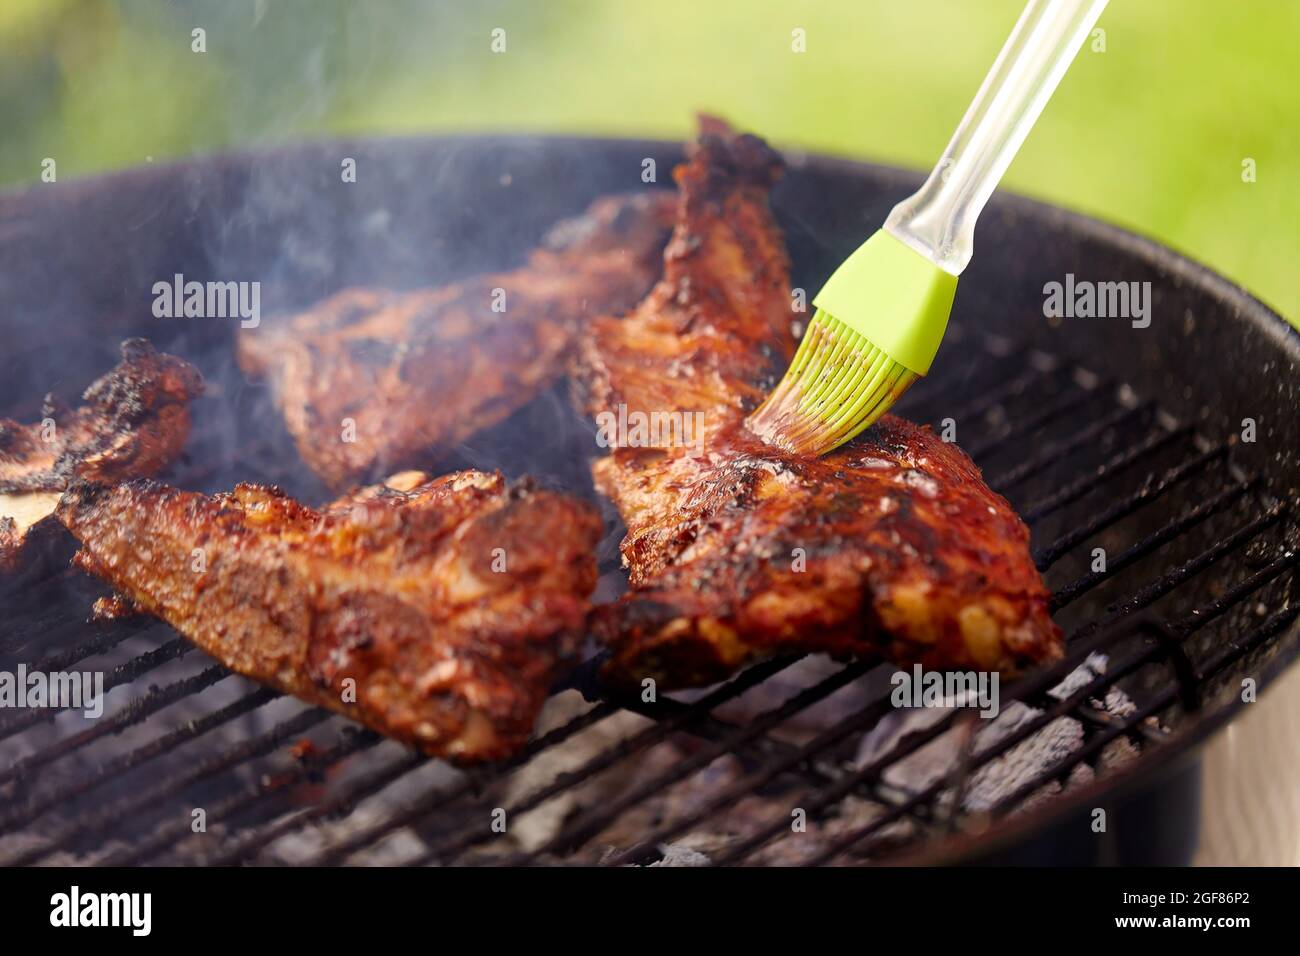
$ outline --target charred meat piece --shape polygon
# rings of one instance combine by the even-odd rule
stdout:
[[[53,513],[60,495],[76,478],[111,483],[154,475],[179,455],[190,429],[189,402],[202,392],[202,380],[197,370],[180,358],[158,352],[145,339],[130,339],[121,344],[122,363],[85,389],[82,406],[70,410],[47,395],[39,424],[24,424],[0,418],[0,573],[17,571],[25,562],[25,546],[47,526],[57,527],[57,523],[40,524]]]
[[[582,217],[560,223],[522,267],[510,272],[478,276],[439,289],[397,292],[366,288],[351,288],[286,321],[243,332],[239,339],[239,362],[248,373],[270,379],[288,428],[305,462],[334,489],[429,457],[502,420],[564,376],[577,330],[591,316],[626,312],[640,300],[660,273],[663,246],[671,227],[673,202],[666,191],[598,199]]]
[[[76,562],[167,622],[227,667],[312,703],[327,707],[428,753],[464,763],[505,758],[526,741],[558,667],[576,651],[596,576],[594,552],[600,524],[589,505],[521,483],[509,487],[500,475],[466,470],[430,481],[408,472],[392,487],[367,488],[316,511],[271,488],[247,484],[211,497],[141,481],[110,488],[79,483],[64,495],[57,514],[82,545]]]
[[[664,278],[641,306],[625,320],[598,319],[582,347],[579,396],[593,416],[624,406],[621,416],[702,423],[692,442],[635,447],[626,440],[593,466],[598,488],[615,502],[629,530],[621,548],[630,573],[631,592],[595,613],[595,630],[613,649],[604,675],[613,682],[655,678],[668,686],[712,683],[749,661],[787,651],[864,655],[939,669],[993,669],[1009,675],[1061,653],[1061,634],[1048,615],[1048,594],[1029,554],[1027,529],[1004,499],[990,490],[967,455],[923,428],[891,416],[828,457],[804,458],[767,445],[744,429],[743,420],[783,371],[793,351],[787,257],[766,200],[780,169],[779,159],[759,141],[707,120],[700,140],[676,175],[681,188],[678,225],[666,252]]]

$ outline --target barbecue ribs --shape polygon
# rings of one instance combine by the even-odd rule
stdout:
[[[305,462],[333,489],[425,459],[506,417],[563,377],[577,330],[590,316],[622,313],[637,303],[657,278],[672,218],[673,200],[665,191],[599,199],[580,217],[560,223],[520,269],[475,277],[438,289],[400,293],[368,288],[351,288],[286,321],[243,332],[239,339],[239,362],[249,374],[269,377],[288,428]],[[343,441],[344,428],[355,429],[355,440]]]
[[[429,481],[420,473],[403,473],[386,486],[358,491],[317,512],[290,499],[277,489],[247,484],[211,497],[141,481],[110,488],[80,482],[64,495],[57,514],[83,546],[75,560],[235,671],[356,719],[374,730],[461,763],[503,758],[525,742],[558,667],[575,652],[596,578],[594,551],[601,524],[589,505],[521,483],[509,487],[500,475],[467,470]]]
[[[659,284],[629,317],[597,319],[581,347],[578,396],[591,415],[623,407],[624,416],[704,413],[701,447],[618,447],[592,467],[598,488],[615,502],[628,530],[621,549],[630,574],[630,593],[594,613],[595,631],[613,650],[604,675],[616,683],[652,677],[669,686],[712,683],[749,661],[782,652],[825,652],[836,656],[878,655],[896,663],[955,669],[990,669],[1009,674],[1061,654],[1061,634],[1048,615],[1048,595],[1028,552],[1028,530],[1004,499],[989,489],[968,456],[923,428],[890,415],[829,457],[807,459],[767,445],[744,429],[743,420],[782,373],[794,349],[787,258],[766,197],[781,171],[780,160],[761,141],[706,119],[700,140],[676,175],[680,188],[678,219]]]
[[[57,522],[41,523],[53,513],[60,494],[77,478],[109,483],[154,475],[178,456],[190,429],[189,402],[203,390],[198,370],[177,357],[157,352],[147,340],[133,339],[121,343],[122,363],[93,383],[83,394],[84,405],[71,410],[47,395],[42,412],[42,422],[28,425],[0,418],[0,573],[15,572],[27,563],[27,546],[48,527],[57,528]]]

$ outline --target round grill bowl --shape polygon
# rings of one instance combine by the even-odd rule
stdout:
[[[1176,784],[1185,799],[1195,747],[1241,707],[1240,681],[1249,676],[1265,688],[1300,649],[1293,611],[1300,585],[1287,557],[1296,550],[1295,504],[1300,488],[1300,336],[1279,316],[1228,280],[1158,244],[1079,215],[1012,195],[997,194],[979,224],[976,256],[958,288],[951,335],[931,376],[909,394],[899,413],[938,424],[948,418],[989,479],[1025,514],[1077,487],[1086,489],[1034,523],[1036,553],[1048,553],[1047,582],[1074,595],[1058,617],[1069,634],[1123,633],[1115,647],[1162,647],[1161,630],[1218,600],[1216,620],[1120,683],[1137,703],[1172,688],[1178,699],[1155,712],[1157,729],[1126,729],[1142,756],[1036,806],[909,841],[887,858],[919,861],[1034,858],[1032,847],[1055,846],[1057,862],[1096,852],[1065,847],[1081,812]],[[667,187],[681,144],[565,138],[465,137],[316,142],[262,153],[213,157],[32,188],[0,196],[0,414],[31,420],[50,389],[69,398],[114,362],[119,340],[136,334],[197,363],[214,388],[200,403],[187,460],[165,479],[208,491],[271,476],[293,493],[316,501],[324,493],[293,456],[259,386],[245,381],[230,359],[235,319],[159,319],[151,314],[154,282],[185,279],[260,282],[263,322],[354,283],[410,289],[517,263],[552,223],[603,193]],[[791,152],[773,204],[791,251],[794,285],[810,292],[920,180],[913,172]],[[546,480],[586,492],[587,432],[554,394],[461,449],[456,462],[536,472]],[[1150,284],[1150,324],[1140,329],[1126,318],[1047,318],[1044,286],[1074,280]],[[84,617],[83,595],[64,576],[30,588]],[[1096,545],[1115,557],[1137,548],[1116,570],[1079,588]],[[1183,521],[1188,511],[1238,487],[1241,492],[1197,521]],[[641,182],[644,158],[656,159],[659,183]],[[1277,571],[1247,594],[1233,589],[1270,569]],[[343,160],[356,160],[356,182],[342,181]],[[1254,422],[1254,441],[1242,441],[1245,420]]]

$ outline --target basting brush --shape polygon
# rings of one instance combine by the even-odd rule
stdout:
[[[749,429],[772,444],[797,453],[821,455],[848,441],[875,422],[915,380],[928,372],[945,332],[958,278],[972,256],[975,221],[1106,4],[1108,0],[1030,0],[936,166],[920,189],[894,207],[884,224],[835,271],[814,300],[815,314],[784,378],[747,421]]]

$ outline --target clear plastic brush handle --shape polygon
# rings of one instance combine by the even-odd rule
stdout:
[[[960,275],[973,253],[973,234],[977,218],[1106,5],[1107,0],[1030,0],[953,136],[939,162],[919,191],[894,207],[883,228],[948,273]]]

